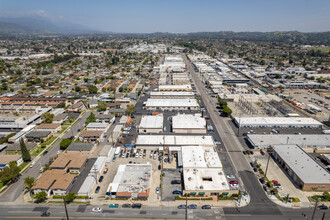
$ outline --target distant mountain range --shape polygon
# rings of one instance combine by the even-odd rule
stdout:
[[[45,34],[50,33],[55,34],[53,33],[60,34],[82,34],[99,33],[103,33],[81,25],[71,23],[66,21],[56,21],[56,22],[46,18],[38,16],[29,16],[31,17],[8,18],[4,17],[0,17],[0,34]]]
[[[114,34],[118,36],[148,37],[169,38],[186,40],[203,39],[216,39],[231,40],[254,41],[289,43],[303,44],[324,45],[330,45],[330,31],[326,32],[316,32],[306,33],[295,31],[260,32],[234,32],[230,31],[208,32],[200,32],[181,34],[163,32],[159,32],[146,34],[115,33],[97,30],[77,24],[75,24],[62,20],[53,21],[43,17],[34,15],[36,16],[21,17],[17,18],[0,17],[0,36],[13,35],[27,35],[50,34],[58,34],[62,35],[69,34]]]

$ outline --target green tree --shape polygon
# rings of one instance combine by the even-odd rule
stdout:
[[[330,201],[330,196],[329,192],[325,191],[324,191],[322,195],[322,196],[325,201]]]
[[[41,116],[41,120],[42,118],[43,122],[48,124],[52,123],[54,116],[55,115],[48,112],[43,113]]]
[[[72,193],[68,193],[65,197],[65,201],[68,203],[72,202],[76,197],[76,195],[75,194],[71,192]]]
[[[10,181],[11,180],[18,176],[20,170],[19,169],[17,166],[17,162],[16,161],[12,161],[10,162],[9,163],[9,168],[8,166],[4,167],[0,173],[0,182],[4,185]]]
[[[70,139],[64,138],[66,139],[62,139],[60,143],[60,149],[64,150],[68,148],[67,147],[72,143],[72,140]]]
[[[123,92],[124,91],[123,87],[120,87],[118,91],[121,92]]]
[[[126,116],[127,115],[130,115],[134,113],[134,105],[127,105],[127,107],[125,111]]]
[[[91,114],[86,118],[86,125],[93,122],[96,122],[96,118],[93,112],[89,113]]]
[[[24,180],[24,186],[27,187],[30,194],[31,196],[31,190],[35,182],[35,181],[34,177],[26,177]]]
[[[76,92],[80,92],[81,90],[81,88],[77,86],[74,88],[75,93]]]
[[[232,114],[232,110],[227,106],[226,105],[223,109],[223,113],[227,116],[231,115]]]
[[[94,85],[90,85],[92,86],[88,86],[88,90],[90,94],[96,94],[98,90],[96,86]]]
[[[104,101],[99,101],[98,103],[97,110],[100,111],[105,111],[106,109],[106,102]]]
[[[34,197],[36,200],[36,202],[41,202],[45,200],[47,196],[47,193],[44,191],[37,193]]]
[[[27,149],[23,139],[21,137],[20,142],[20,147],[22,155],[22,158],[24,162],[28,162],[31,161],[31,157],[29,151]]]

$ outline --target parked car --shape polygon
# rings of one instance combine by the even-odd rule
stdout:
[[[108,168],[105,168],[103,172],[103,174],[106,174],[108,172]]]
[[[171,184],[181,184],[181,180],[173,180],[172,179]]]
[[[156,187],[156,194],[159,194],[160,190],[160,188],[158,187]]]
[[[262,184],[266,183],[265,182],[264,178],[260,178],[259,180],[261,183]]]
[[[180,205],[179,204],[178,209],[186,209],[186,205]]]
[[[255,163],[254,162],[250,162],[250,165],[253,167],[255,167]]]
[[[97,186],[95,192],[96,193],[98,193],[100,190],[100,186]]]
[[[281,184],[277,182],[278,183],[274,183],[274,186],[281,186]]]
[[[112,208],[118,208],[119,206],[119,204],[118,204],[112,203],[114,204],[109,204],[109,207]]]
[[[232,184],[238,184],[238,181],[234,180],[233,180],[228,183]]]
[[[276,180],[272,180],[272,181],[274,184],[279,182]]]
[[[328,206],[325,205],[325,204],[323,204],[317,207],[320,209],[323,210],[328,210]]]
[[[235,176],[231,174],[230,174],[226,176],[228,177],[227,178],[231,179],[235,178]]]
[[[132,206],[132,208],[136,208],[140,209],[142,206],[142,204],[140,203],[134,203]]]
[[[102,212],[102,208],[98,207],[96,207],[91,209],[93,210],[91,211],[96,212]]]
[[[187,208],[190,209],[197,209],[197,205],[195,204],[191,204],[190,206],[189,204]]]
[[[99,181],[100,182],[102,182],[104,178],[104,176],[100,176]]]
[[[122,208],[131,208],[132,205],[128,203],[124,204],[123,203]]]
[[[158,165],[158,170],[161,170],[161,165]]]
[[[177,195],[181,195],[182,193],[182,191],[176,190],[175,189],[172,193],[172,194]]]
[[[205,209],[211,209],[211,205],[204,205],[200,208]]]
[[[245,150],[244,149],[243,153],[245,156],[247,154]]]
[[[257,172],[258,170],[255,166],[253,169],[254,172]]]

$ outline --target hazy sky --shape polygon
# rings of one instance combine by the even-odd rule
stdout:
[[[87,26],[97,30],[120,32],[137,32],[141,33],[158,32],[175,32],[179,33],[207,31],[291,31],[295,30],[304,32],[325,31],[330,31],[330,0],[191,0],[189,1],[183,0],[72,0],[0,0],[0,16],[15,16],[38,15],[55,20],[62,20]]]

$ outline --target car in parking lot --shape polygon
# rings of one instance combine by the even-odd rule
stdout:
[[[128,203],[124,204],[123,203],[122,208],[131,208],[132,205]]]
[[[112,208],[118,208],[119,206],[119,204],[111,203],[113,204],[109,204],[109,207]]]
[[[181,180],[173,180],[172,179],[171,184],[181,184]]]
[[[186,209],[186,205],[180,205],[179,204],[178,209]]]
[[[228,183],[232,184],[238,184],[238,181],[234,180],[233,180]]]
[[[197,205],[195,204],[191,204],[190,206],[189,204],[187,208],[190,209],[197,209]]]
[[[100,176],[99,181],[100,182],[102,182],[104,178],[104,176]]]
[[[150,159],[154,158],[153,157],[153,151],[151,151],[150,154]]]
[[[200,208],[205,209],[211,209],[211,205],[204,205]]]
[[[272,181],[274,184],[279,182],[276,180],[272,180]]]
[[[91,209],[93,210],[91,211],[96,212],[102,212],[102,208],[98,207],[95,207]]]
[[[254,162],[250,162],[250,165],[253,167],[255,167],[255,163]]]
[[[231,174],[230,174],[226,176],[228,177],[227,178],[231,179],[235,178],[235,176]]]
[[[182,193],[182,191],[176,190],[175,189],[172,193],[172,194],[177,195],[181,195]]]
[[[132,208],[138,208],[138,209],[142,207],[142,204],[140,203],[134,203],[132,206]]]
[[[97,186],[95,192],[96,193],[98,193],[100,190],[100,186]]]
[[[105,168],[103,172],[103,174],[106,174],[108,172],[108,168]]]

